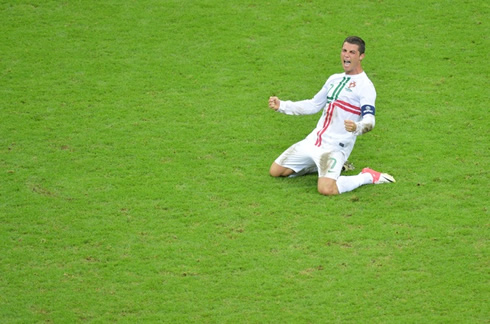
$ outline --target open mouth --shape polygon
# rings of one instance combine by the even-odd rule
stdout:
[[[348,60],[344,60],[343,62],[345,66],[349,66],[351,63],[352,62]]]

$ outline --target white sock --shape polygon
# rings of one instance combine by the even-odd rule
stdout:
[[[363,185],[370,184],[374,183],[373,182],[373,178],[371,174],[367,173],[360,173],[360,174],[353,176],[340,176],[338,179],[336,185],[337,183],[338,190],[340,194],[351,191]]]

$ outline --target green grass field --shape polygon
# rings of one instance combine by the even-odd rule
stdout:
[[[0,44],[0,323],[57,322],[274,323],[488,323],[490,318],[489,233],[489,67],[488,62],[490,5],[484,1],[381,0],[359,1],[215,0],[65,1],[13,0],[0,2],[1,33]],[[396,185],[365,186],[334,198],[318,195],[315,175],[291,179],[274,179],[267,174],[271,162],[290,145],[304,138],[313,128],[320,115],[296,117],[275,113],[266,106],[269,95],[295,100],[312,98],[331,74],[341,72],[340,55],[341,42],[349,35],[359,35],[368,43],[363,67],[377,88],[376,129],[359,138],[350,160],[356,166],[355,175],[366,165],[395,175]]]

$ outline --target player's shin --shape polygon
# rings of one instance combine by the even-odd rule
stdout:
[[[351,191],[363,185],[372,183],[372,178],[370,175],[364,174],[358,174],[360,175],[350,176],[340,176],[337,180],[337,184],[338,190],[340,194]]]

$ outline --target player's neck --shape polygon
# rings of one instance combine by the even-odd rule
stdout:
[[[360,69],[357,69],[353,71],[345,72],[346,75],[351,76],[362,74],[364,72],[362,68],[358,68]]]

